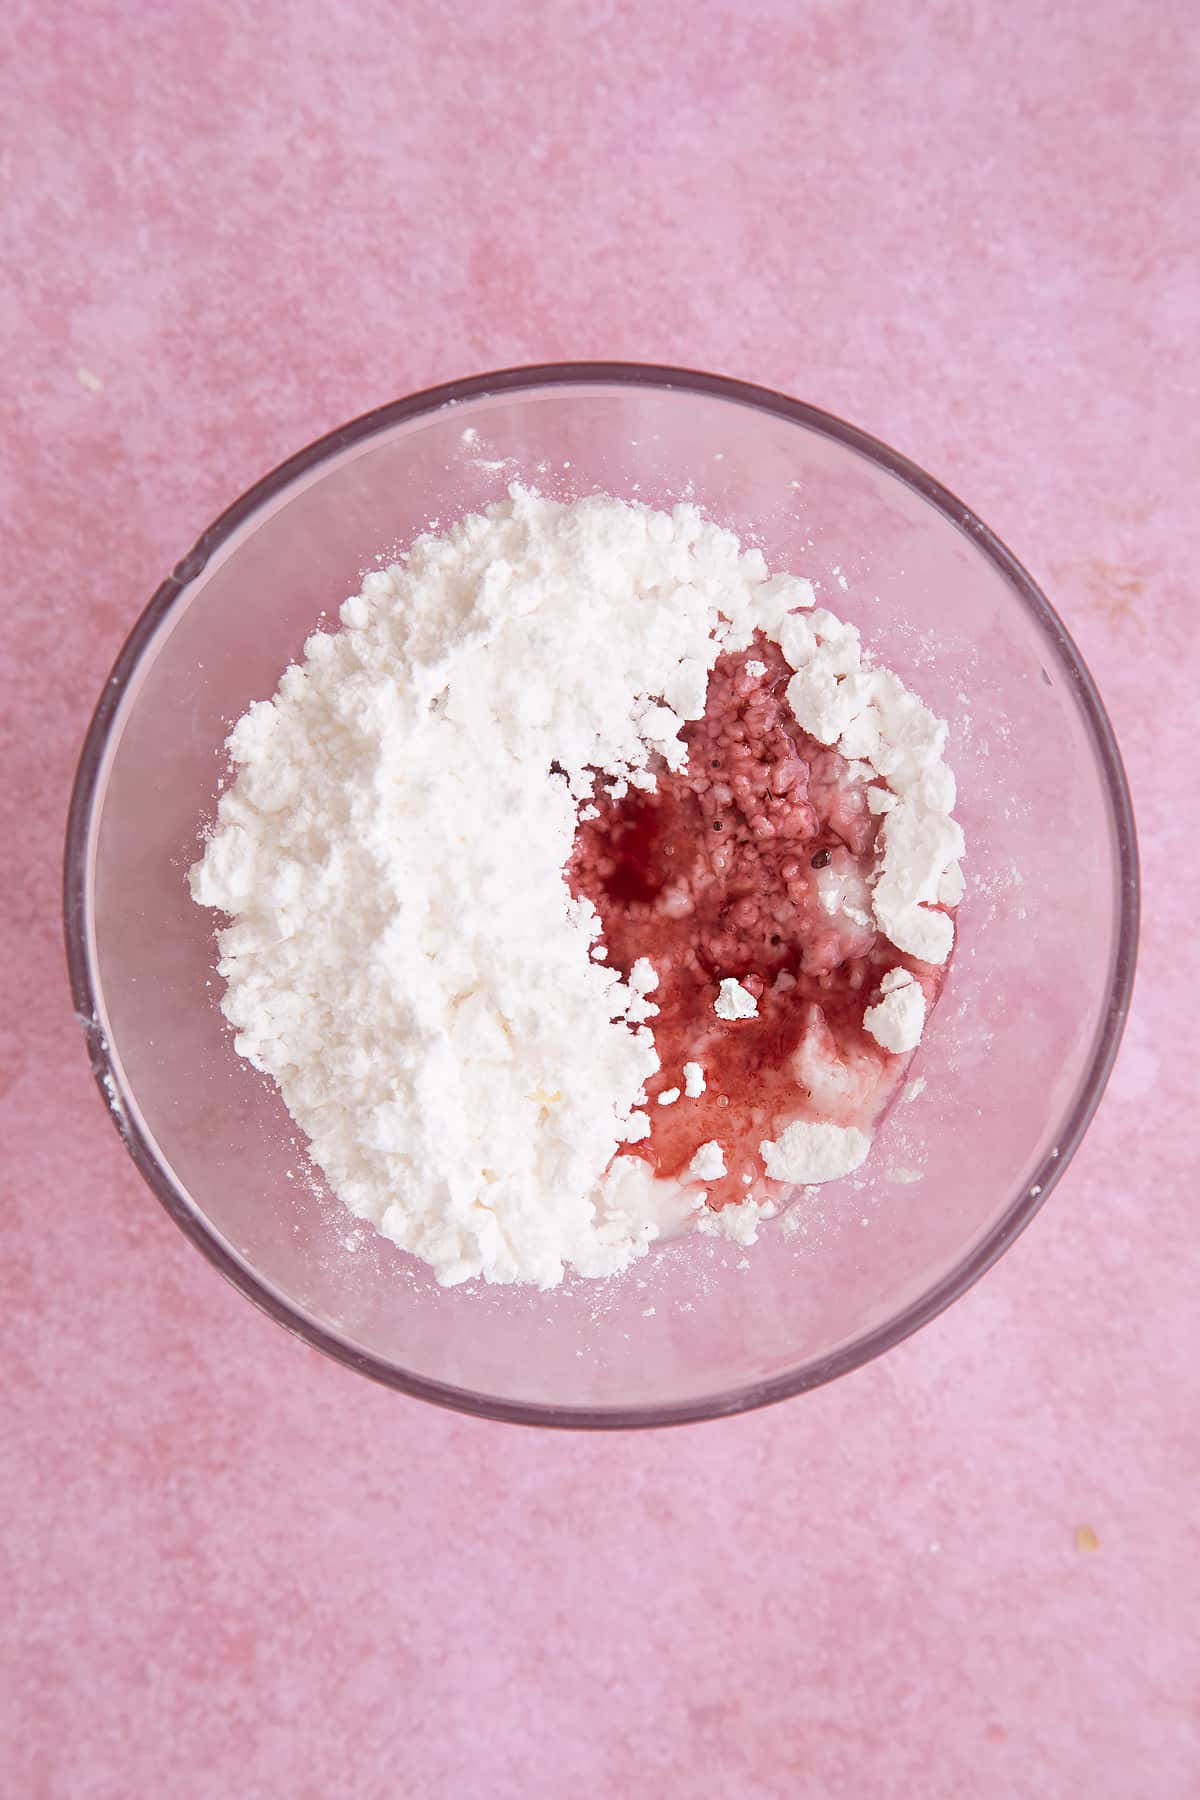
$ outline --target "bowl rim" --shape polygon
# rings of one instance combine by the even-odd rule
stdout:
[[[1128,784],[1112,728],[1090,672],[1060,617],[1023,565],[971,509],[910,459],[835,415],[771,389],[731,377],[667,365],[601,361],[522,365],[442,383],[371,410],[313,441],[263,476],[218,516],[155,591],[117,655],[86,732],[73,785],[64,847],[63,912],[68,977],[96,1083],[132,1160],[168,1214],[216,1268],[267,1315],[317,1349],[388,1387],[456,1411],[505,1422],[579,1429],[629,1429],[681,1424],[753,1410],[824,1385],[887,1352],[942,1312],[986,1273],[1038,1213],[1073,1156],[1099,1104],[1116,1056],[1129,1008],[1137,959],[1139,878],[1136,832]],[[418,1375],[356,1348],[284,1301],[216,1237],[159,1160],[133,1112],[127,1112],[97,1006],[100,984],[91,956],[90,847],[107,747],[127,686],[161,625],[219,548],[259,509],[327,459],[394,427],[459,404],[507,393],[598,385],[678,389],[755,408],[837,442],[890,473],[931,504],[989,560],[1033,619],[1068,677],[1094,743],[1108,798],[1118,866],[1120,911],[1105,1014],[1096,1034],[1089,1066],[1052,1152],[979,1244],[934,1285],[891,1317],[823,1358],[771,1379],[673,1405],[562,1407],[480,1394]]]

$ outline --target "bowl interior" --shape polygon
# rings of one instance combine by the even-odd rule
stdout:
[[[725,384],[677,385],[662,377],[528,381],[434,406],[392,409],[329,441],[248,496],[183,565],[130,641],[85,752],[73,869],[78,919],[77,965],[90,989],[96,1050],[116,1120],[166,1204],[245,1289],[323,1346],[403,1385],[499,1414],[602,1423],[668,1418],[732,1409],[816,1381],[868,1355],[945,1301],[1014,1234],[1073,1146],[1105,1074],[1129,977],[1132,859],[1120,775],[1087,679],[1061,629],[969,516],[927,494],[851,432],[835,436],[821,417]],[[250,701],[272,694],[282,670],[369,569],[427,527],[498,499],[515,479],[567,498],[599,489],[663,506],[687,497],[764,549],[769,565],[813,577],[820,601],[856,620],[868,644],[952,723],[948,759],[958,776],[969,883],[948,987],[912,1068],[925,1090],[893,1111],[864,1171],[804,1197],[749,1250],[696,1238],[658,1248],[623,1277],[541,1293],[470,1285],[450,1291],[341,1208],[311,1168],[276,1092],[237,1057],[219,1012],[211,916],[192,905],[184,882],[224,771],[223,738]]]

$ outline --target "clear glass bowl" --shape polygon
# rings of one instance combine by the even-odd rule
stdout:
[[[242,1292],[313,1345],[400,1390],[477,1414],[541,1424],[600,1427],[661,1424],[735,1412],[815,1387],[881,1353],[940,1311],[984,1272],[1038,1210],[1082,1136],[1111,1068],[1130,994],[1137,934],[1135,829],[1117,748],[1091,679],[1055,612],[1014,558],[966,507],[901,456],[833,417],[776,394],[710,375],[635,365],[565,365],[484,375],[380,408],[298,454],[228,509],[158,590],[122,650],[90,726],[74,790],[65,857],[65,919],[71,979],[95,1074],[129,1153],[173,1219]],[[658,1248],[623,1277],[541,1293],[472,1283],[452,1291],[349,1215],[315,1178],[276,1091],[237,1057],[218,1010],[212,916],[191,904],[184,878],[214,804],[227,730],[251,700],[270,695],[312,628],[357,587],[360,571],[428,525],[488,504],[516,478],[567,498],[598,489],[660,505],[686,496],[763,548],[770,565],[816,578],[821,598],[855,619],[868,643],[952,723],[948,759],[958,775],[969,882],[949,984],[912,1069],[925,1090],[893,1111],[860,1175],[802,1199],[748,1251],[696,1236]]]

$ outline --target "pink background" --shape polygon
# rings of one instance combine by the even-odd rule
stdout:
[[[1200,25],[1192,0],[979,0],[928,4],[630,0],[173,4],[19,1],[6,27],[2,346],[10,418],[0,450],[5,562],[0,1078],[5,1356],[0,1721],[5,1793],[61,1796],[623,1796],[1182,1796],[1197,1792],[1197,1334],[1194,1236],[1195,829],[1180,818],[1196,753],[1197,385]],[[430,382],[517,361],[607,356],[687,363],[762,381],[844,414],[904,450],[974,504],[1046,585],[1100,681],[1128,761],[1144,842],[1147,912],[1135,1015],[1101,1116],[1043,1216],[985,1282],[913,1341],[841,1384],[762,1414],[660,1435],[566,1437],[482,1424],[404,1402],[294,1343],[212,1274],[142,1188],[93,1092],[65,988],[58,925],[58,856],[67,792],[87,715],[122,639],[154,585],[212,517],[271,464],[348,416]]]

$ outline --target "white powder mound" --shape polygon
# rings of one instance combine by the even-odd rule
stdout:
[[[711,664],[733,639],[748,643],[758,618],[805,601],[801,583],[768,582],[762,557],[685,505],[670,515],[601,498],[565,506],[516,489],[507,502],[415,543],[405,562],[371,576],[341,610],[342,631],[309,638],[303,665],[286,671],[274,701],[254,704],[228,740],[238,777],[220,799],[216,829],[190,880],[194,899],[235,919],[219,936],[225,1014],[237,1029],[237,1051],[274,1078],[334,1190],[354,1212],[433,1265],[440,1280],[559,1282],[566,1266],[604,1276],[642,1254],[656,1229],[611,1204],[605,1174],[619,1146],[649,1134],[644,1085],[659,1063],[649,1031],[655,971],[639,964],[627,985],[588,953],[600,927],[592,907],[572,902],[562,876],[575,833],[577,802],[591,793],[597,772],[647,787],[652,754],[681,764],[681,724],[702,714]]]
[[[604,964],[595,909],[572,900],[563,877],[580,811],[598,781],[653,788],[652,758],[683,766],[682,724],[703,714],[709,672],[720,653],[747,647],[758,629],[785,643],[799,722],[827,742],[850,740],[896,798],[874,901],[876,919],[901,948],[937,961],[948,953],[950,921],[927,905],[954,883],[962,836],[948,816],[954,785],[939,760],[944,731],[892,675],[859,673],[857,632],[812,607],[812,586],[787,574],[769,579],[763,557],[686,505],[665,513],[599,496],[566,506],[514,487],[507,501],[415,543],[401,563],[370,575],[341,609],[341,631],[313,634],[271,701],[253,704],[227,741],[235,772],[203,856],[189,873],[193,899],[231,917],[218,936],[224,1012],[236,1029],[236,1050],[275,1081],[333,1189],[350,1210],[432,1265],[440,1281],[559,1283],[568,1266],[589,1277],[619,1272],[703,1201],[652,1179],[644,1162],[616,1151],[651,1134],[645,1083],[660,1065],[653,1038],[655,970],[643,957],[625,982]],[[804,1162],[791,1126],[770,1150],[781,1180]],[[697,1152],[691,1179],[716,1179],[726,1166],[715,1142]],[[703,1093],[702,1071],[687,1065],[685,1094]]]

